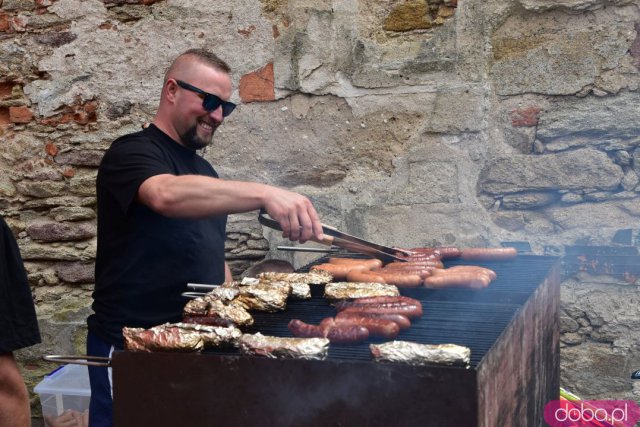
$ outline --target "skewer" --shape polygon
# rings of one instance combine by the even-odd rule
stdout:
[[[202,284],[192,283],[188,283],[187,286],[189,289],[198,290],[212,290],[219,286],[219,285]]]
[[[339,251],[339,248],[333,248],[335,247],[327,248],[319,248],[303,247],[281,246],[277,246],[278,251],[279,250],[286,251],[309,252],[315,252],[330,253]]]
[[[191,299],[195,299],[206,295],[206,293],[202,292],[183,292],[181,295],[184,297]]]

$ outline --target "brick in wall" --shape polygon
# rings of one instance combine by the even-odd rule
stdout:
[[[242,101],[246,103],[257,101],[271,101],[275,99],[273,63],[269,63],[264,67],[254,72],[245,75],[241,77],[239,91]]]

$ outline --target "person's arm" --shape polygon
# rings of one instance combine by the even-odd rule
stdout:
[[[319,239],[323,239],[322,226],[317,213],[309,199],[297,193],[276,187],[258,183],[234,181],[230,181],[197,175],[188,175],[178,176],[167,174],[160,174],[147,179],[141,184],[138,190],[137,199],[156,212],[169,217],[198,218],[214,215],[240,213],[265,208],[270,217],[279,222],[283,232],[283,237],[303,243],[313,236]]]
[[[233,281],[233,279],[232,274],[227,262],[225,261],[224,265],[225,273],[225,282],[229,282]]]

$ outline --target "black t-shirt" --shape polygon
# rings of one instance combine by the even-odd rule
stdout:
[[[122,330],[123,326],[149,328],[163,323],[179,321],[186,301],[180,294],[186,290],[187,282],[217,284],[224,282],[224,249],[226,216],[218,216],[201,219],[170,218],[159,214],[136,201],[137,188],[148,178],[161,174],[218,176],[213,167],[193,150],[187,148],[174,141],[152,124],[142,131],[124,136],[114,141],[103,157],[97,177],[98,223],[98,243],[96,263],[96,283],[93,295],[93,313],[88,320],[89,330],[116,347],[122,347]]]
[[[10,229],[1,216],[0,218],[0,354],[37,344],[41,341],[32,294],[17,243]]]

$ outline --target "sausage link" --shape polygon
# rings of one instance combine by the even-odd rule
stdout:
[[[421,302],[418,300],[410,297],[404,296],[398,295],[400,296],[374,296],[357,298],[349,301],[342,301],[333,305],[338,309],[356,305],[361,306],[363,305],[394,304],[421,305]]]
[[[406,268],[400,268],[388,269],[384,268],[378,269],[372,269],[371,272],[382,276],[386,281],[385,274],[389,273],[394,274],[402,273],[405,274],[419,275],[421,279],[430,276],[435,268],[435,267],[431,268],[417,267],[411,266]]]
[[[448,268],[439,270],[433,274],[440,274],[444,272],[455,272],[462,271],[475,272],[487,275],[491,280],[495,280],[497,278],[497,274],[491,269],[479,266],[463,265],[453,266]]]
[[[330,264],[349,265],[365,265],[370,268],[380,267],[384,264],[380,259],[366,259],[348,258],[332,257],[328,259]]]
[[[430,259],[428,260],[415,261],[399,262],[391,262],[384,266],[384,268],[392,269],[397,268],[401,269],[411,267],[425,267],[444,268],[442,261],[434,259]]]
[[[396,273],[391,272],[379,273],[385,282],[385,283],[399,287],[417,287],[423,284],[423,277],[419,274],[401,271]]]
[[[342,280],[346,279],[349,272],[355,270],[363,271],[368,269],[367,265],[355,264],[337,264],[326,263],[313,266],[310,270],[315,271],[320,270],[329,272],[335,280],[336,279]]]
[[[489,277],[485,275],[472,272],[462,271],[458,272],[454,272],[442,274],[437,274],[424,279],[424,286],[431,288],[462,287],[478,289],[487,287],[490,281]]]
[[[382,283],[382,284],[386,283],[383,277],[377,274],[375,274],[369,271],[361,270],[357,269],[353,269],[347,273],[346,279],[350,282],[378,283]]]
[[[369,338],[369,330],[363,326],[351,325],[335,325],[328,329],[326,336],[330,341],[331,343],[342,344],[349,344],[363,341]]]
[[[383,304],[373,304],[347,307],[342,310],[344,312],[374,314],[400,314],[410,318],[414,318],[421,317],[423,313],[421,305],[401,304],[393,304],[391,303],[387,304],[381,303]]]
[[[400,330],[404,330],[409,328],[411,326],[411,322],[409,318],[403,315],[397,314],[382,314],[355,312],[349,312],[341,311],[336,314],[335,319],[348,318],[355,317],[359,318],[364,317],[379,319],[391,320],[397,324]]]
[[[370,336],[374,336],[388,339],[392,339],[396,338],[400,330],[399,326],[394,321],[365,316],[352,316],[346,317],[335,317],[335,325],[361,326],[364,327],[368,330]]]
[[[325,332],[321,326],[308,324],[300,320],[296,319],[292,319],[288,324],[288,328],[295,337],[310,338],[321,338],[325,337]]]
[[[438,247],[434,247],[435,251],[439,253],[442,259],[447,259],[460,257],[460,256],[462,252],[459,248],[450,246],[440,246]]]
[[[493,261],[494,260],[507,260],[512,259],[517,256],[517,249],[513,247],[507,247],[503,248],[466,248],[462,250],[461,258],[465,260]]]

